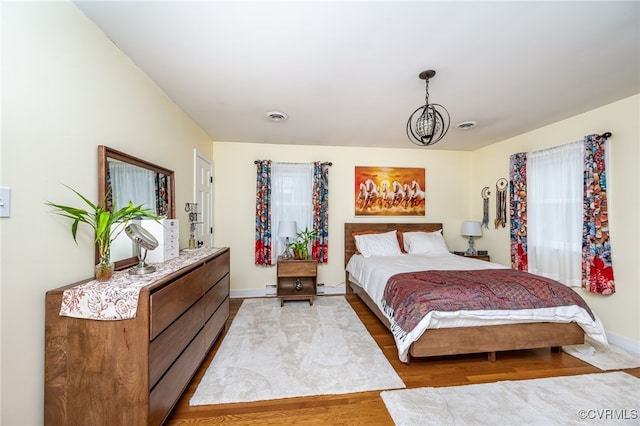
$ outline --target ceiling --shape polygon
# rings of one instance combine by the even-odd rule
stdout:
[[[418,148],[407,139],[405,127],[409,115],[425,101],[425,83],[417,77],[422,70],[434,69],[437,73],[429,85],[430,102],[445,105],[451,116],[451,129],[441,142],[426,149],[471,150],[547,125],[640,92],[640,2],[546,1],[491,2],[431,1],[262,1],[78,1],[74,3],[142,70],[215,141],[334,146]],[[287,121],[271,122],[265,115],[272,110],[289,114]],[[455,128],[456,123],[471,120],[479,124],[468,131]],[[615,129],[583,129],[586,133]]]

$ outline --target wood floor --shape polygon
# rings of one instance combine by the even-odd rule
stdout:
[[[483,354],[416,359],[408,366],[399,361],[392,336],[357,296],[350,295],[346,298],[408,388],[449,386],[493,382],[503,380],[516,380],[593,373],[602,371],[563,352],[552,353],[549,349],[530,350],[498,353],[497,362],[491,364]],[[258,425],[302,424],[307,425],[394,425],[387,411],[378,391],[340,395],[305,397],[268,401],[189,407],[189,401],[222,340],[218,339],[213,349],[196,374],[165,424],[170,425]],[[230,317],[227,328],[241,305],[243,299],[232,299]],[[640,378],[640,368],[625,371]]]

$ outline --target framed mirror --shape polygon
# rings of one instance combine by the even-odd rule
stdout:
[[[131,201],[136,205],[142,204],[146,208],[155,211],[157,215],[175,219],[175,182],[174,171],[147,161],[102,145],[98,149],[98,198],[101,202],[108,193],[107,205],[118,204],[114,207],[119,208]],[[111,246],[111,259],[115,264],[116,271],[138,264],[137,254],[133,242],[122,232]],[[100,260],[96,249],[96,263]]]

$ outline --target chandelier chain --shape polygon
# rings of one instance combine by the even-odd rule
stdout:
[[[429,78],[426,78],[425,81],[426,86],[425,93],[425,105],[429,105]]]

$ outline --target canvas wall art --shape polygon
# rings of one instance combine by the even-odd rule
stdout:
[[[424,216],[426,212],[426,200],[425,195],[426,177],[425,168],[381,167],[355,166],[354,202],[355,216]]]

